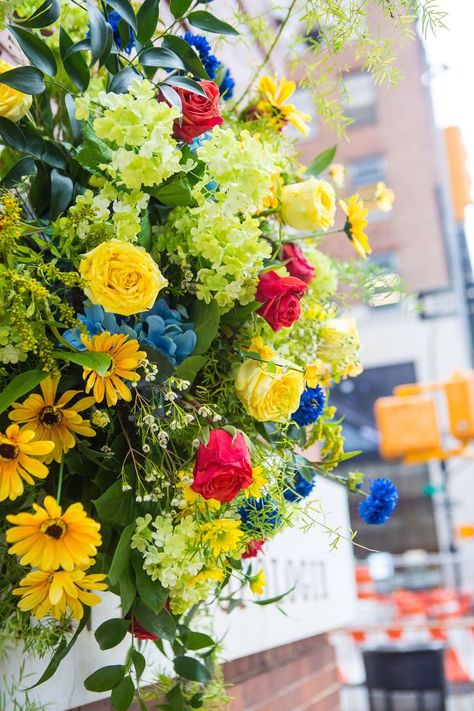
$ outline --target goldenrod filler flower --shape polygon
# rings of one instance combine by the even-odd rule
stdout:
[[[376,203],[377,209],[383,212],[389,212],[392,210],[393,204],[395,200],[395,195],[394,191],[386,186],[384,182],[381,181],[377,183],[374,198]]]
[[[212,551],[213,555],[217,556],[221,554],[229,555],[236,554],[242,546],[242,539],[244,535],[240,528],[241,523],[240,520],[224,519],[217,519],[213,521],[202,525],[201,530],[203,533],[203,540],[209,544]]]
[[[308,180],[284,186],[281,192],[281,217],[284,223],[297,230],[312,230],[321,229],[326,230],[334,224],[336,205],[336,197],[334,189],[327,181],[312,177]]]
[[[290,81],[283,77],[279,81],[265,74],[260,80],[257,86],[258,93],[262,95],[262,99],[257,103],[257,110],[265,114],[270,113],[276,114],[276,119],[284,123],[290,123],[304,135],[307,135],[309,128],[306,124],[311,120],[311,116],[300,111],[292,104],[286,103],[295,91],[296,85],[294,81]]]
[[[346,215],[346,222],[344,228],[345,233],[351,241],[358,254],[363,258],[372,252],[365,230],[368,223],[367,217],[368,211],[358,194],[355,194],[346,201],[341,200],[338,202]]]
[[[266,577],[263,569],[260,569],[255,576],[251,577],[249,581],[250,588],[253,593],[259,595],[263,594],[266,584]]]
[[[125,384],[124,379],[133,382],[140,380],[140,376],[135,372],[141,361],[145,359],[146,355],[145,351],[139,351],[139,342],[124,334],[117,334],[111,335],[108,331],[104,332],[91,338],[84,336],[81,337],[88,351],[106,353],[111,357],[111,365],[104,376],[99,375],[95,370],[84,368],[83,377],[86,381],[85,390],[88,394],[92,390],[94,400],[98,403],[102,402],[105,395],[108,407],[115,405],[119,398],[129,402],[132,396],[129,387]]]
[[[12,424],[7,429],[5,434],[0,433],[0,502],[8,498],[13,500],[22,495],[24,490],[23,480],[32,486],[34,482],[33,477],[44,479],[48,474],[48,469],[44,464],[33,457],[48,455],[54,448],[54,443],[50,441],[32,441],[36,434],[31,430],[20,431],[19,425]]]
[[[59,463],[65,454],[76,445],[75,433],[89,438],[97,433],[91,428],[88,420],[84,420],[79,413],[93,405],[94,397],[83,397],[73,405],[68,405],[73,398],[82,392],[75,390],[65,391],[56,401],[59,379],[48,377],[40,383],[42,394],[32,394],[22,403],[13,403],[13,409],[9,414],[9,418],[15,422],[23,424],[22,430],[28,429],[34,431],[36,440],[51,440],[54,444],[54,450],[45,457],[44,461],[49,464],[53,459]]]
[[[0,84],[0,116],[8,119],[14,122],[18,122],[28,111],[32,102],[32,97],[5,84]],[[0,59],[0,74],[16,68]]]
[[[79,270],[86,283],[85,293],[92,303],[102,306],[105,311],[128,316],[150,309],[155,302],[158,294],[168,283],[155,262],[145,249],[116,239],[112,239],[99,245],[87,253],[81,262]]]
[[[101,601],[100,597],[89,591],[94,590],[104,591],[108,586],[103,582],[106,576],[102,574],[91,574],[87,575],[85,570],[77,568],[70,571],[46,571],[36,570],[29,573],[21,580],[18,587],[12,591],[13,595],[21,596],[18,605],[19,609],[25,612],[31,611],[34,616],[40,619],[49,613],[58,620],[64,615],[69,613],[73,618],[79,620],[84,616],[83,604],[91,607],[96,605]]]
[[[61,567],[71,572],[76,566],[88,567],[102,541],[99,531],[100,524],[87,516],[82,504],[78,502],[69,506],[63,514],[61,507],[52,496],[46,496],[42,506],[33,503],[34,514],[24,512],[14,515],[8,515],[7,520],[14,525],[6,531],[6,541],[11,544],[8,553],[19,556],[21,565],[29,564],[44,571],[56,570]]]

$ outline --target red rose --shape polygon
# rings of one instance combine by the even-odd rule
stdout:
[[[224,123],[220,113],[219,100],[220,96],[218,87],[214,81],[199,81],[200,86],[204,90],[206,97],[179,87],[174,87],[181,99],[182,105],[182,115],[181,124],[178,119],[174,125],[174,133],[175,137],[189,143],[196,137],[211,129],[215,126]]]
[[[262,549],[265,542],[264,540],[251,540],[248,544],[245,552],[240,556],[244,559],[255,558]]]
[[[159,636],[148,631],[138,622],[136,618],[133,618],[130,623],[128,630],[132,635],[138,639],[145,640],[150,640],[155,641],[159,639]]]
[[[241,433],[237,433],[235,437],[225,430],[221,429],[212,430],[207,445],[201,443],[198,450],[193,472],[194,478],[191,489],[206,499],[215,499],[221,502],[229,502],[243,489],[248,487],[252,482],[252,470],[249,451],[245,439]]]
[[[282,251],[283,261],[287,262],[285,265],[291,276],[299,278],[307,284],[311,282],[315,275],[315,270],[313,266],[306,258],[303,252],[296,244],[290,243],[284,243]]]
[[[255,300],[263,303],[257,312],[267,321],[274,331],[278,331],[283,327],[289,327],[299,318],[301,311],[299,302],[307,288],[306,284],[301,280],[295,277],[281,277],[274,270],[261,274]]]

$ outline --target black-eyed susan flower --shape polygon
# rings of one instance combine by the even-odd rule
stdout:
[[[283,77],[278,81],[265,74],[260,80],[257,86],[257,90],[262,97],[257,106],[257,112],[265,115],[274,114],[275,120],[277,124],[291,123],[294,127],[304,135],[307,135],[309,128],[306,124],[311,120],[311,116],[300,111],[292,104],[286,103],[295,91],[296,85],[294,81],[290,81]]]
[[[0,433],[0,502],[8,498],[13,500],[22,495],[24,490],[24,481],[31,485],[35,484],[33,477],[44,479],[48,474],[48,468],[34,457],[49,455],[54,447],[53,441],[32,441],[36,434],[31,430],[20,431],[20,427],[16,424],[12,424],[7,429],[5,434]]]
[[[111,334],[107,331],[91,338],[83,336],[84,344],[89,351],[105,353],[111,357],[111,365],[104,376],[99,375],[95,370],[84,368],[83,376],[86,381],[85,392],[92,392],[94,399],[97,403],[102,402],[105,396],[108,406],[114,406],[120,398],[129,402],[132,396],[129,387],[125,384],[124,380],[135,382],[141,377],[135,372],[141,361],[146,358],[146,353],[139,350],[139,342],[124,334]]]
[[[346,216],[346,222],[344,227],[344,231],[358,253],[362,258],[366,258],[366,256],[372,252],[367,236],[364,231],[368,223],[367,214],[368,216],[368,210],[357,193],[345,201],[340,199],[339,203]]]
[[[8,552],[19,557],[21,565],[29,564],[44,571],[56,570],[61,567],[70,572],[77,566],[88,567],[102,541],[99,532],[100,524],[87,516],[82,504],[78,502],[69,506],[63,514],[61,507],[52,496],[46,496],[42,506],[33,503],[35,514],[23,512],[15,515],[8,515],[7,520],[14,525],[6,531],[6,540],[11,546]]]
[[[49,463],[53,460],[60,462],[64,454],[74,447],[76,443],[75,433],[90,438],[97,433],[91,428],[88,420],[84,420],[79,413],[93,405],[94,397],[85,397],[80,399],[74,404],[69,404],[72,399],[82,391],[68,390],[57,399],[58,380],[48,377],[40,383],[42,394],[32,394],[22,403],[13,403],[13,409],[9,414],[9,418],[15,422],[23,424],[23,429],[33,430],[36,440],[51,440],[54,444],[54,450],[44,457],[44,462]]]
[[[29,573],[20,581],[19,587],[13,590],[11,594],[22,597],[18,603],[19,609],[25,612],[30,612],[39,619],[49,614],[59,620],[64,614],[70,614],[73,618],[80,620],[84,613],[83,604],[91,607],[97,605],[101,600],[99,596],[90,591],[94,590],[103,591],[107,589],[107,585],[103,582],[106,576],[102,574],[88,574],[82,568],[77,568],[70,571],[46,571],[36,570]]]

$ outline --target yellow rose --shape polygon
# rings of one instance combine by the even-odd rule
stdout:
[[[336,204],[335,190],[328,182],[311,177],[309,180],[284,186],[281,193],[281,216],[285,224],[298,230],[329,229],[334,223]]]
[[[32,102],[31,96],[12,88],[5,84],[0,84],[0,116],[8,119],[14,122],[18,122],[28,111]],[[0,59],[0,74],[15,68],[13,66]]]
[[[158,294],[168,283],[151,257],[144,249],[119,240],[114,239],[103,243],[86,254],[80,265],[80,272],[86,283],[85,293],[92,303],[102,306],[105,311],[127,316],[150,309],[155,302]]]
[[[304,389],[304,380],[303,373],[293,370],[284,371],[282,367],[275,366],[271,367],[250,358],[246,358],[237,371],[235,385],[237,394],[245,406],[250,415],[259,421],[267,421],[284,423],[289,421],[292,415],[298,408],[301,395]]]

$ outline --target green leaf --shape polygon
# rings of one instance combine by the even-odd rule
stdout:
[[[143,568],[143,559],[140,553],[132,554],[132,563],[135,571],[136,583],[138,594],[142,601],[156,614],[158,614],[167,600],[168,595],[167,591],[158,580],[153,581],[146,571]]]
[[[196,650],[215,646],[216,642],[208,635],[203,633],[197,632],[190,632],[186,639],[186,647],[190,650]]]
[[[30,370],[13,378],[0,393],[0,413],[4,412],[12,403],[20,399],[36,387],[40,382],[46,378],[48,374],[46,372],[39,370]]]
[[[118,584],[121,576],[128,566],[130,558],[130,542],[136,527],[135,521],[124,528],[121,534],[114,554],[109,572],[107,577],[112,585]]]
[[[125,616],[128,613],[136,597],[136,590],[132,571],[129,565],[123,573],[119,581],[119,588],[122,611]]]
[[[175,373],[175,377],[189,381],[192,385],[199,371],[206,365],[208,358],[202,355],[191,355],[184,360],[176,369]]]
[[[194,330],[197,336],[197,342],[192,355],[200,355],[206,353],[217,334],[219,326],[220,320],[219,308],[217,302],[214,300],[207,304],[203,301],[196,300],[193,307],[191,316],[194,326]]]
[[[19,66],[0,74],[0,84],[5,84],[13,88],[26,94],[35,95],[41,94],[46,89],[43,72],[35,67],[31,66]]]
[[[70,177],[59,173],[55,167],[51,172],[51,195],[49,216],[52,221],[62,212],[66,210],[72,199],[74,190],[74,184]]]
[[[191,657],[184,655],[178,655],[174,660],[174,669],[178,675],[186,679],[203,683],[208,683],[212,676],[206,666],[199,661]]]
[[[337,149],[337,145],[325,150],[315,157],[311,163],[306,170],[306,174],[313,176],[317,176],[321,174],[332,162],[336,154]]]
[[[174,105],[178,107],[179,111],[182,112],[182,101],[180,96],[177,91],[170,86],[164,84],[160,84],[160,90],[162,94],[166,100],[170,105]]]
[[[86,369],[91,369],[98,373],[103,378],[111,365],[111,357],[107,354],[103,353],[86,351],[82,352],[60,351],[54,351],[52,354],[55,358],[79,365]]]
[[[122,491],[122,480],[120,479],[113,484],[98,498],[93,501],[94,505],[103,524],[122,529],[130,523],[135,520],[135,500],[132,492],[128,491]]]
[[[185,66],[180,57],[171,50],[162,47],[158,48],[153,47],[143,51],[140,55],[139,59],[141,64],[144,66],[160,67],[160,68],[184,70]]]
[[[45,41],[35,34],[19,27],[8,26],[9,31],[13,34],[23,52],[32,63],[42,71],[50,76],[55,76],[57,72],[57,64],[54,55],[52,51]]]
[[[84,684],[85,688],[89,691],[100,692],[109,691],[118,685],[124,677],[125,670],[123,665],[112,665],[98,669],[85,679]]]
[[[138,650],[134,649],[131,653],[131,657],[138,679],[141,677],[146,667],[146,661],[144,657]]]
[[[119,94],[122,93],[127,93],[131,82],[135,78],[140,76],[132,67],[128,66],[123,68],[114,75],[108,87],[108,91]]]
[[[117,11],[123,20],[132,27],[135,32],[137,32],[137,20],[132,6],[129,0],[107,0],[107,4]]]
[[[101,624],[97,629],[94,634],[99,646],[103,650],[110,649],[116,646],[125,638],[130,624],[130,620],[120,619],[110,619]]]
[[[133,614],[141,625],[149,632],[156,635],[165,640],[171,641],[175,638],[176,632],[176,624],[171,614],[166,609],[162,609],[159,614],[155,614],[142,600],[137,599],[133,607]]]
[[[85,123],[82,127],[82,132],[84,139],[77,152],[75,158],[78,162],[90,172],[97,175],[102,175],[100,165],[110,163],[112,156],[112,151],[107,144],[96,136],[90,124]]]
[[[190,92],[195,93],[204,97],[207,98],[207,95],[198,82],[194,80],[187,77],[179,76],[171,76],[166,79],[165,84],[179,87]]]
[[[150,191],[152,195],[165,205],[174,206],[188,206],[193,203],[193,199],[190,185],[187,177],[179,174],[177,178],[173,178],[166,183]]]
[[[193,26],[207,32],[228,35],[239,35],[239,32],[229,24],[217,18],[207,11],[194,11],[187,16],[187,21]]]
[[[75,114],[76,110],[74,100],[71,94],[66,94],[65,99],[65,104],[73,137],[75,143],[79,142],[81,135],[81,123],[76,119]]]
[[[1,186],[5,188],[9,188],[14,186],[20,182],[23,177],[28,176],[34,176],[37,172],[37,168],[33,158],[29,157],[22,158],[13,165],[1,181]]]
[[[60,5],[59,0],[45,0],[45,2],[38,7],[29,17],[24,20],[18,20],[16,24],[29,28],[44,28],[49,26],[55,22],[59,18],[60,12]]]
[[[79,90],[83,92],[87,89],[90,79],[90,73],[86,62],[83,56],[78,52],[66,57],[67,52],[74,43],[71,38],[62,25],[60,28],[60,39],[59,43],[60,53],[64,68],[70,79]]]
[[[26,146],[25,136],[21,128],[14,122],[4,117],[0,117],[0,136],[3,140],[5,144],[14,149],[21,152],[25,151],[25,144]]]
[[[169,690],[166,695],[167,704],[166,707],[169,711],[185,711],[185,702],[182,691],[180,682]]]
[[[159,16],[159,0],[144,0],[137,13],[137,38],[140,43],[144,44],[150,40],[156,29]]]
[[[280,601],[288,595],[295,589],[296,585],[285,592],[279,595],[269,598],[262,600],[252,600],[253,603],[257,605],[264,606]]]
[[[164,38],[161,46],[171,50],[181,58],[187,70],[195,76],[204,79],[209,79],[209,76],[200,59],[196,51],[182,38],[173,35],[169,35]]]
[[[87,9],[89,17],[89,37],[91,53],[91,60],[90,65],[92,66],[101,59],[106,50],[109,43],[109,31],[111,32],[110,26],[105,20],[103,13],[98,11],[98,9],[89,4]],[[110,51],[112,41],[110,41],[109,50]]]
[[[187,12],[193,1],[194,0],[171,0],[170,4],[170,8],[171,12],[175,18],[181,18]]]
[[[135,692],[135,688],[132,680],[130,676],[126,676],[122,680],[112,691],[111,698],[112,707],[114,711],[126,711],[129,709],[133,702]]]
[[[55,673],[61,662],[67,655],[75,643],[80,634],[88,622],[90,615],[90,608],[85,606],[84,614],[78,625],[74,634],[68,642],[63,638],[55,650],[45,670],[38,681],[34,684],[23,691],[28,691],[38,686],[51,678]]]

